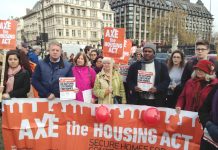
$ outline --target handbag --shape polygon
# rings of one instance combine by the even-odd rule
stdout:
[[[114,104],[122,104],[122,97],[120,96],[114,96],[113,98]]]

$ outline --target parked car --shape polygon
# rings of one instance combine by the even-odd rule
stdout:
[[[167,63],[167,62],[170,57],[171,56],[167,53],[156,53],[156,55],[155,59],[161,62]]]

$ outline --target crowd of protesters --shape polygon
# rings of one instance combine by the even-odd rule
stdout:
[[[30,89],[35,89],[40,98],[46,98],[52,100],[60,97],[59,82],[59,77],[75,77],[77,89],[76,100],[83,102],[84,100],[82,92],[86,90],[92,89],[92,103],[107,104],[123,104],[146,105],[150,106],[174,108],[178,115],[181,110],[185,110],[199,112],[200,121],[205,129],[206,128],[214,141],[218,143],[218,94],[217,63],[215,59],[208,57],[209,49],[209,42],[202,40],[196,42],[195,56],[186,63],[184,54],[179,50],[174,51],[171,55],[167,63],[161,62],[155,59],[156,49],[156,45],[151,43],[146,43],[136,49],[129,60],[129,68],[126,82],[123,82],[122,78],[119,72],[119,66],[117,67],[112,58],[105,57],[91,46],[86,46],[83,52],[76,54],[71,53],[69,60],[67,54],[62,52],[61,44],[55,41],[50,43],[48,49],[48,54],[43,60],[40,56],[41,50],[38,46],[30,47],[25,42],[18,46],[16,51],[8,51],[6,58],[6,66],[4,80],[4,87],[0,87],[1,92],[3,92],[2,99],[19,98],[26,98]],[[153,75],[150,78],[151,85],[149,89],[145,91],[138,84],[138,75],[139,71],[149,72]],[[201,145],[201,149],[210,150],[216,149],[213,145],[209,143],[202,138]]]

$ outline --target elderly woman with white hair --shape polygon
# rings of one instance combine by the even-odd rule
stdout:
[[[102,71],[98,74],[97,74],[93,90],[96,97],[98,97],[98,103],[101,104],[117,104],[126,103],[126,99],[125,92],[123,84],[123,82],[119,73],[116,69],[113,69],[114,63],[113,59],[105,57],[102,61],[103,62],[103,66]],[[112,94],[111,95],[111,96],[108,95]],[[111,80],[109,79],[112,78]],[[112,64],[112,68],[111,66]],[[111,73],[112,71],[112,75]],[[110,83],[111,82],[113,83]]]
[[[216,78],[214,68],[215,68],[213,63],[207,60],[200,60],[194,67],[194,71],[192,74],[192,78],[187,81],[183,90],[179,97],[176,105],[176,109],[177,113],[179,113],[181,109],[184,110],[198,112],[205,100],[208,95],[214,86],[218,83],[218,79]]]

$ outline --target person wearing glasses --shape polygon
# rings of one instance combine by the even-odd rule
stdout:
[[[210,92],[214,86],[218,83],[218,79],[216,77],[214,70],[215,67],[213,63],[207,60],[200,60],[194,67],[194,71],[191,76],[191,79],[188,80],[185,85],[182,92],[179,97],[176,105],[176,109],[177,113],[180,113],[180,110],[185,110],[189,111],[198,112]]]
[[[168,67],[169,75],[171,80],[170,84],[168,88],[167,99],[166,103],[168,108],[175,108],[176,102],[178,101],[176,101],[180,93],[180,91],[178,87],[178,84],[179,86],[181,82],[181,78],[184,68],[185,62],[184,58],[184,54],[179,50],[175,50],[171,55],[167,65]]]
[[[200,40],[196,42],[195,56],[197,57],[193,57],[190,61],[189,60],[185,66],[182,76],[181,81],[181,87],[183,87],[185,85],[186,81],[190,79],[191,77],[191,75],[194,69],[193,70],[193,66],[195,66],[198,62],[200,60],[208,60],[214,64],[215,64],[215,70],[217,73],[217,66],[216,62],[217,63],[215,59],[209,58],[208,59],[208,54],[210,50],[209,49],[209,42],[205,40]]]
[[[96,59],[98,55],[98,51],[93,49],[92,51],[91,49],[90,56],[91,67],[94,68],[96,64],[95,63],[95,59]]]

